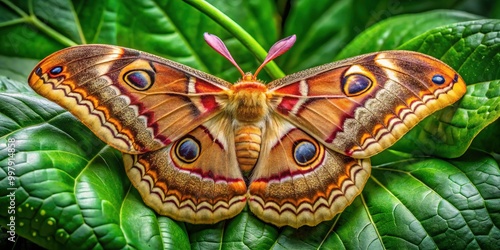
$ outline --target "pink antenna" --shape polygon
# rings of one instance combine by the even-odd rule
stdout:
[[[255,78],[258,74],[267,63],[281,55],[291,48],[294,44],[296,40],[296,36],[292,34],[292,36],[287,37],[280,40],[273,45],[270,49],[264,61],[263,62],[255,72],[254,76]]]
[[[254,80],[258,74],[266,64],[284,53],[292,47],[296,40],[296,36],[293,35],[280,40],[273,45],[270,49],[266,57],[263,62],[258,68],[252,77]],[[242,75],[243,78],[246,75],[233,58],[225,45],[222,40],[218,37],[212,34],[204,33],[204,38],[208,45],[212,47],[216,51],[223,56],[233,64],[239,71]]]
[[[215,35],[205,32],[204,34],[204,38],[208,45],[214,49],[216,51],[223,56],[228,60],[238,69],[242,76],[246,75],[233,58],[225,45],[221,39]]]

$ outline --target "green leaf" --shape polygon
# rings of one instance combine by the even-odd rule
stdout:
[[[275,227],[260,220],[254,216],[246,208],[244,211],[226,224],[226,232],[223,239],[223,248],[230,249],[269,249],[275,244],[275,239],[279,233],[279,230]]]
[[[38,60],[18,58],[16,57],[12,57],[0,56],[0,75],[5,76],[11,79],[16,80],[20,82],[25,82],[28,75],[38,62]],[[27,88],[27,83],[26,86]]]
[[[446,10],[437,10],[428,12],[402,15],[387,19],[372,26],[359,35],[346,46],[342,50],[336,57],[336,61],[342,59],[366,53],[378,51],[394,49],[427,31],[434,28],[445,25],[465,21],[478,19],[481,17],[462,12]]]
[[[78,26],[75,30],[81,30],[80,36],[83,36],[78,43],[107,43],[116,44],[117,42],[116,36],[117,36],[119,26],[117,24],[118,9],[120,8],[119,1],[111,0],[113,1],[74,1],[74,4],[69,2],[66,4],[74,9],[73,15],[76,15],[75,19],[72,23],[73,26]]]
[[[353,37],[352,28],[345,20],[350,20],[349,16],[352,12],[350,4],[354,1],[346,0],[336,1],[320,0],[313,3],[306,1],[295,1],[291,3],[294,5],[287,17],[283,33],[289,35],[296,34],[297,40],[294,46],[289,52],[278,58],[278,62],[287,62],[281,63],[285,72],[291,73],[332,61],[333,56],[347,41]]]
[[[366,42],[371,47],[377,47],[380,42],[385,42],[385,38],[389,35],[386,49],[395,49],[395,47],[389,47],[391,40],[390,36],[394,36],[394,42],[398,38],[410,38],[421,33],[426,28],[433,28],[439,25],[479,18],[473,15],[451,11],[442,11],[443,15],[426,13],[419,16],[417,15],[411,20],[410,16],[400,18],[396,16],[404,13],[412,13],[435,9],[443,9],[452,7],[460,4],[453,0],[441,1],[398,1],[384,0],[380,1],[360,0],[342,0],[333,2],[328,0],[300,0],[290,2],[291,8],[284,24],[284,35],[296,34],[298,38],[296,44],[292,50],[277,60],[282,63],[285,72],[291,73],[336,60],[362,54],[366,51],[362,48],[356,53],[357,45]],[[390,17],[395,17],[389,26],[376,32],[369,27]],[[367,40],[370,36],[362,36],[357,38],[358,42],[351,43],[351,40],[368,28],[379,37],[377,41],[371,39]],[[347,49],[353,52],[348,55],[344,51],[340,57],[336,54]],[[399,24],[396,20],[400,20],[404,22]]]
[[[498,129],[500,126],[500,120],[496,120],[496,121],[487,127],[476,136],[472,142],[471,147],[472,148],[483,150],[486,152],[500,154],[500,141],[498,140],[492,140],[492,138],[500,138],[500,129]]]
[[[439,248],[450,246],[460,249],[469,248],[485,248],[500,244],[500,233],[496,216],[498,209],[488,202],[497,203],[500,195],[498,184],[500,176],[498,164],[492,157],[476,151],[471,152],[456,160],[448,161],[437,159],[410,159],[405,162],[398,162],[389,164],[373,169],[372,177],[365,188],[363,194],[373,217],[374,223],[383,226],[378,228],[378,232],[383,235],[392,235],[383,239],[385,247],[418,246],[422,248],[434,248],[434,244]],[[391,208],[378,210],[384,207]],[[390,222],[395,219],[395,223]]]
[[[28,6],[28,1],[21,1],[14,3],[7,1],[2,1],[0,7],[0,13],[3,17],[0,21],[0,31],[6,35],[0,36],[0,54],[6,56],[29,58],[36,58],[40,59],[52,52],[64,48],[59,42],[67,46],[75,44],[71,39],[65,37],[38,19],[32,11],[34,6]],[[46,9],[35,9],[37,13],[43,12],[49,14],[57,13],[58,15],[67,16],[72,14],[59,9],[52,9],[49,4]]]
[[[28,86],[23,84],[19,84],[19,82],[10,79],[10,78],[0,75],[0,92],[7,92],[18,93],[25,92],[34,93],[34,91]]]
[[[121,228],[127,240],[129,246],[138,249],[170,249],[177,247],[180,249],[189,249],[189,239],[183,223],[177,222],[167,217],[158,216],[156,213],[144,204],[137,190],[130,185],[128,193],[122,205],[120,214]]]

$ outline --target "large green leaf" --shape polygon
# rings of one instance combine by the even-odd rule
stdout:
[[[468,21],[479,17],[462,12],[450,11],[425,12],[411,16],[396,16],[401,13],[451,6],[457,1],[401,1],[394,6],[385,1],[293,1],[288,15],[281,24],[277,11],[283,9],[268,1],[242,1],[239,5],[229,1],[212,1],[217,7],[241,25],[266,48],[280,36],[279,25],[285,27],[285,32],[298,34],[297,46],[281,59],[280,66],[288,72],[330,61],[347,44],[339,56],[352,56],[360,52],[400,48],[418,51],[440,58],[459,71],[468,83],[467,94],[460,102],[426,119],[392,148],[374,157],[372,175],[361,195],[340,215],[315,227],[279,228],[261,221],[246,209],[235,218],[212,225],[191,225],[160,216],[146,206],[125,175],[120,153],[103,143],[69,113],[32,92],[24,80],[36,61],[60,48],[77,43],[106,43],[123,45],[151,52],[221,76],[230,81],[238,78],[235,69],[206,46],[201,38],[204,31],[220,34],[243,69],[254,69],[258,63],[240,42],[205,15],[181,1],[0,1],[0,73],[12,78],[0,77],[0,223],[6,236],[0,245],[8,243],[10,216],[15,216],[15,233],[43,247],[54,249],[68,248],[208,249],[233,248],[241,249],[434,248],[494,248],[500,244],[500,169],[494,157],[484,152],[498,152],[496,137],[499,132],[499,86],[498,61],[497,20]],[[9,214],[11,192],[15,193],[15,215]],[[490,123],[472,144],[479,150],[467,149],[474,137]],[[349,45],[349,41],[372,24],[373,28],[368,29]],[[402,26],[404,34],[397,32]],[[412,17],[422,21],[412,22]]]
[[[404,13],[413,13],[433,9],[448,8],[461,4],[454,0],[438,1],[416,1],[406,0],[398,1],[384,0],[380,1],[364,0],[342,0],[338,1],[322,0],[299,0],[290,2],[292,7],[284,25],[284,35],[296,34],[298,39],[291,53],[286,54],[278,59],[283,65],[284,71],[290,73],[330,62],[335,58],[339,59],[338,52],[344,50],[344,46],[351,47],[355,51],[358,44],[350,42],[356,35],[368,29],[373,25],[385,19]],[[403,17],[398,22],[394,22],[380,30],[371,33],[379,37],[377,41],[365,36],[359,39],[374,47],[383,44],[390,45],[393,41],[404,37],[408,33],[407,38],[420,34],[422,30],[441,24],[467,20],[478,17],[470,14],[450,12],[441,12],[441,17],[428,13],[424,17],[414,16],[413,18]],[[363,54],[364,52],[361,48],[357,53],[348,56]],[[393,49],[396,47],[386,47],[386,49]],[[394,36],[394,38],[386,38],[386,36]]]
[[[397,48],[404,43],[429,30],[444,25],[465,21],[478,19],[481,17],[458,11],[451,11],[439,10],[429,12],[403,15],[381,21],[363,32],[354,39],[346,46],[341,51],[335,58],[338,60],[361,54],[385,50],[389,50]]]

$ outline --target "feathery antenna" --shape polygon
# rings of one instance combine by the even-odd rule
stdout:
[[[252,79],[256,79],[256,77],[266,64],[284,53],[292,47],[296,40],[296,36],[293,35],[280,40],[273,45],[270,49],[266,57],[261,65],[260,65],[252,76]],[[243,70],[239,66],[234,59],[221,39],[215,35],[207,33],[204,33],[204,38],[208,45],[228,60],[238,69],[241,74],[243,78],[245,78],[245,74]]]

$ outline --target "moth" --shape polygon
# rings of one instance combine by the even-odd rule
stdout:
[[[235,216],[248,204],[251,212],[264,221],[280,226],[300,227],[304,225],[314,226],[323,221],[329,220],[342,211],[360,194],[371,172],[370,157],[389,147],[426,116],[459,100],[466,90],[464,81],[453,69],[437,59],[419,53],[407,51],[386,51],[363,55],[305,70],[265,84],[257,79],[257,74],[264,65],[289,49],[295,41],[295,35],[282,39],[272,46],[266,59],[255,73],[245,73],[240,69],[222,41],[216,36],[205,33],[205,39],[209,45],[235,65],[242,74],[241,79],[234,84],[181,64],[143,52],[127,48],[107,45],[84,45],[67,48],[54,53],[41,61],[29,76],[29,84],[35,91],[70,111],[105,142],[123,153],[124,165],[128,176],[141,195],[146,204],[160,214],[182,221],[199,224],[215,223]]]

